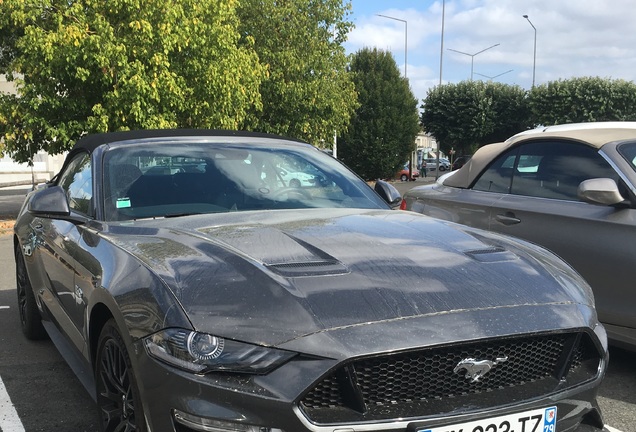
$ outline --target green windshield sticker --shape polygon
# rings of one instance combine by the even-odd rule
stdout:
[[[126,198],[128,197],[124,198],[118,198],[116,204],[116,208],[120,209],[121,208],[129,208],[131,207],[131,203],[130,198]]]

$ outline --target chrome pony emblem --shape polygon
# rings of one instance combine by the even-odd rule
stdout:
[[[489,360],[479,360],[472,358],[467,358],[460,361],[453,370],[454,373],[461,373],[462,370],[465,370],[465,378],[471,380],[471,382],[477,382],[491,370],[497,364],[507,361],[508,357],[500,357],[502,358],[497,358],[493,361]]]

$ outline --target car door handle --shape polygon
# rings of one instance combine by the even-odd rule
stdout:
[[[500,214],[496,215],[496,220],[501,223],[508,226],[508,225],[512,225],[520,223],[521,221],[519,218],[515,217],[514,213],[510,212],[506,212],[505,214]]]

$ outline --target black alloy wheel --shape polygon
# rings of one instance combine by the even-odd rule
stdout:
[[[15,250],[16,272],[16,283],[18,302],[18,308],[21,324],[22,331],[27,338],[31,340],[39,340],[47,338],[47,334],[42,324],[41,318],[26,267],[24,258],[18,245]]]
[[[101,430],[105,432],[143,432],[147,430],[140,400],[134,372],[132,368],[130,359],[123,340],[113,320],[107,322],[102,330],[99,341],[95,369],[97,397],[97,403],[100,419]]]

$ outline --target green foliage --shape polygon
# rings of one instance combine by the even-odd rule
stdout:
[[[367,180],[382,178],[392,178],[407,160],[414,149],[415,138],[420,129],[418,124],[417,101],[410,90],[408,81],[400,76],[400,72],[391,54],[375,49],[364,49],[354,54],[350,68],[356,88],[360,105],[352,119],[348,131],[338,137],[338,156],[363,178]]]
[[[504,140],[511,135],[532,126],[528,110],[526,92],[518,86],[512,86],[499,83],[476,81],[463,81],[456,84],[447,84],[430,89],[422,105],[421,123],[425,131],[432,134],[438,142],[442,151],[448,151],[453,147],[457,154],[471,154],[479,146],[487,143]]]
[[[266,0],[242,0],[239,9],[241,34],[248,35],[247,40],[253,40],[253,47],[267,71],[267,76],[263,79],[260,90],[262,97],[263,109],[254,109],[250,111],[252,127],[259,130],[297,138],[316,143],[324,142],[332,143],[335,130],[341,131],[345,129],[357,105],[354,85],[346,69],[348,60],[342,45],[353,24],[346,20],[350,10],[350,4],[341,0],[288,0],[284,1]]]
[[[41,147],[54,154],[68,149],[74,140],[85,133],[134,129],[181,127],[205,127],[238,128],[245,122],[249,105],[260,106],[259,84],[264,72],[255,53],[244,46],[239,46],[238,19],[235,13],[235,0],[85,0],[74,2],[55,0],[38,2],[36,7],[21,0],[3,0],[0,25],[21,28],[25,33],[14,43],[18,53],[10,65],[11,74],[16,78],[19,96],[4,96],[0,101],[0,130],[4,137],[7,151],[20,161],[27,161]]]
[[[480,145],[504,140],[517,133],[535,126],[598,121],[636,121],[636,83],[620,80],[613,80],[596,77],[582,77],[550,82],[533,88],[529,93],[518,87],[489,82],[468,81],[440,86],[430,90],[422,106],[423,110],[421,119],[424,130],[433,134],[446,152],[453,146],[458,154],[470,154]]]
[[[486,86],[485,92],[488,103],[489,118],[492,125],[491,133],[485,133],[479,141],[479,144],[485,144],[504,141],[511,136],[519,132],[530,128],[534,126],[531,119],[528,103],[528,95],[526,91],[520,87],[499,83],[488,82]]]
[[[22,0],[0,0],[0,69],[17,85],[18,95],[0,95],[0,132],[5,144],[5,151],[19,161],[28,161],[40,148],[54,154],[69,149],[77,138],[87,133],[150,128],[200,128],[255,129],[311,140],[332,139],[334,130],[344,130],[356,105],[354,86],[346,70],[347,59],[342,44],[351,25],[345,18],[351,6],[338,0],[315,1],[311,0],[142,0],[46,0],[27,4]]]
[[[636,121],[636,83],[620,80],[613,80],[596,77],[581,77],[567,80],[560,80],[551,82],[535,87],[530,93],[529,104],[535,123],[541,125],[550,125],[566,123],[602,121]]]

